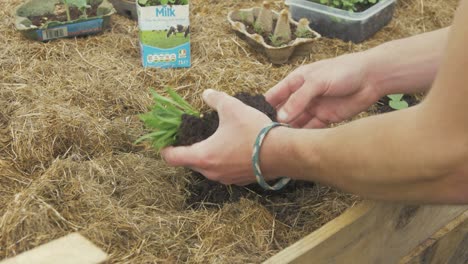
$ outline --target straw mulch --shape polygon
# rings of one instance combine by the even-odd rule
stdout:
[[[206,88],[214,88],[233,93],[241,91],[263,93],[301,64],[370,48],[383,42],[443,27],[450,24],[457,1],[417,0],[399,1],[395,18],[392,23],[372,39],[359,46],[337,40],[321,39],[311,57],[279,67],[271,66],[263,56],[257,54],[231,32],[226,21],[228,10],[259,5],[260,1],[241,1],[192,0],[192,40],[193,66],[189,69],[143,69],[140,64],[136,22],[115,15],[111,27],[102,35],[84,38],[60,40],[42,43],[26,40],[13,27],[13,10],[21,0],[5,0],[0,3],[0,259],[12,256],[74,231],[80,232],[110,254],[110,263],[196,262],[241,263],[262,261],[334,218],[355,202],[356,198],[325,187],[317,187],[310,193],[298,193],[292,222],[283,223],[256,201],[246,199],[214,209],[189,210],[185,202],[188,175],[184,169],[167,167],[153,150],[144,146],[135,146],[132,142],[145,132],[136,115],[146,111],[152,103],[148,89],[152,87],[161,91],[166,86],[173,86],[193,104],[203,108],[199,95]],[[276,10],[283,5],[282,1],[274,1]]]

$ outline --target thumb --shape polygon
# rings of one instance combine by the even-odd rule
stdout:
[[[278,111],[278,118],[280,122],[289,122],[293,120],[299,116],[305,111],[308,106],[310,102],[322,93],[322,89],[318,83],[309,81],[306,81],[292,94],[290,96],[284,104]]]
[[[198,151],[197,144],[195,144],[191,146],[171,147],[173,146],[167,147],[161,150],[161,155],[166,163],[172,166],[180,166],[189,167],[197,166],[201,165],[196,163],[200,160],[200,152]]]
[[[204,101],[221,116],[224,109],[235,106],[233,105],[240,102],[236,99],[223,92],[212,90],[214,89],[208,89],[204,91],[202,96]]]

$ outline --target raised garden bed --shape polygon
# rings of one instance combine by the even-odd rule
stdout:
[[[396,0],[379,0],[375,5],[361,6],[357,5],[356,10],[344,10],[307,0],[286,0],[286,5],[288,5],[294,19],[307,18],[310,22],[310,26],[325,37],[336,38],[357,43],[362,42],[372,36],[391,21],[395,8]]]
[[[78,232],[108,254],[110,263],[261,263],[314,231],[313,235],[273,258],[271,263],[340,263],[393,263],[416,243],[426,244],[429,248],[416,260],[438,259],[452,260],[437,253],[453,243],[431,244],[436,230],[452,230],[441,223],[454,216],[458,207],[448,206],[415,208],[398,205],[355,205],[356,198],[318,184],[309,189],[298,189],[289,199],[273,205],[279,210],[289,210],[290,217],[285,224],[269,209],[257,201],[260,195],[212,206],[195,202],[193,207],[187,206],[193,176],[186,170],[168,167],[149,146],[132,144],[144,131],[136,115],[152,105],[144,87],[155,87],[156,91],[164,93],[163,84],[170,84],[191,103],[203,110],[199,95],[202,89],[211,87],[233,94],[242,90],[256,94],[264,92],[297,66],[313,61],[308,59],[283,67],[273,67],[264,60],[253,60],[248,48],[227,30],[221,30],[217,25],[226,24],[226,11],[235,8],[249,8],[253,3],[242,0],[226,1],[191,0],[194,30],[192,49],[196,67],[174,70],[142,70],[138,63],[137,31],[134,20],[122,19],[113,20],[109,32],[97,38],[81,38],[71,41],[55,41],[43,44],[21,40],[11,24],[15,17],[10,14],[18,1],[0,1],[1,45],[0,60],[3,71],[0,77],[0,216],[0,259],[11,257],[73,232]],[[399,2],[398,23],[393,23],[388,32],[360,45],[335,41],[317,41],[318,58],[328,58],[358,50],[363,50],[395,38],[448,26],[458,1],[424,0],[425,15],[413,11],[420,10],[420,1]],[[348,207],[354,207],[339,217]],[[314,248],[309,251],[300,245]]]
[[[59,38],[72,37],[101,33],[110,24],[110,17],[115,11],[112,5],[106,0],[77,1],[77,5],[73,5],[74,1],[70,1],[70,4],[66,5],[59,0],[30,0],[16,9],[16,18],[15,27],[26,37],[34,40],[45,41]],[[82,6],[78,3],[79,2],[84,5]]]

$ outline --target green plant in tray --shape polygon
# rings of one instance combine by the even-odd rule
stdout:
[[[148,128],[154,131],[139,138],[135,143],[138,143],[145,140],[151,140],[153,147],[159,150],[174,143],[182,120],[182,116],[185,114],[191,115],[199,117],[201,114],[173,90],[170,88],[165,88],[169,96],[167,97],[162,96],[154,91],[152,92],[155,103],[150,112],[143,114],[139,116],[147,128]]]
[[[262,35],[264,32],[260,24],[256,22],[253,25],[254,30],[257,34]]]
[[[269,39],[274,47],[279,47],[286,44],[283,37],[281,36],[271,34],[269,37]]]
[[[296,37],[301,38],[312,38],[313,36],[312,32],[306,28],[298,28],[295,33],[296,35]]]
[[[63,2],[65,6],[67,16],[67,20],[69,21],[71,20],[70,11],[70,7],[73,6],[78,8],[82,13],[85,18],[87,17],[86,10],[86,9],[91,7],[92,6],[88,5],[87,0],[63,0]]]
[[[346,10],[352,11],[356,11],[358,6],[369,6],[377,3],[380,0],[308,0],[314,2],[333,7]]]
[[[142,6],[149,6],[166,5],[187,5],[189,2],[189,0],[138,0],[138,3]]]
[[[393,109],[398,110],[402,109],[407,108],[409,107],[408,103],[404,100],[403,99],[404,94],[394,94],[392,95],[388,95],[386,96],[390,99],[389,104],[389,106]]]

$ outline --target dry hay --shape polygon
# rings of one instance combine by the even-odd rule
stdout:
[[[196,106],[204,107],[198,95],[206,88],[216,88],[232,93],[240,91],[265,92],[300,64],[367,49],[383,42],[443,27],[450,24],[457,1],[417,0],[399,1],[395,18],[391,24],[369,41],[356,45],[337,40],[323,39],[319,41],[312,56],[280,67],[271,66],[262,55],[257,54],[231,32],[225,18],[228,10],[259,5],[259,1],[240,1],[192,0],[192,43],[193,65],[190,69],[146,70],[141,68],[136,23],[114,15],[111,29],[99,36],[39,43],[26,40],[13,28],[13,9],[21,0],[5,0],[0,3],[0,163],[0,259],[14,255],[74,231],[79,231],[109,253],[113,263],[187,262],[197,263],[214,262],[231,263],[260,262],[334,218],[355,202],[356,198],[319,185],[310,193],[302,194],[296,205],[277,205],[291,210],[291,218],[284,224],[257,202],[245,199],[216,209],[190,210],[184,204],[188,176],[184,170],[166,167],[154,151],[144,146],[136,146],[131,143],[145,132],[135,115],[145,111],[151,103],[148,88],[153,87],[161,92],[164,86],[173,86]],[[275,9],[282,7],[282,1],[275,1]]]

